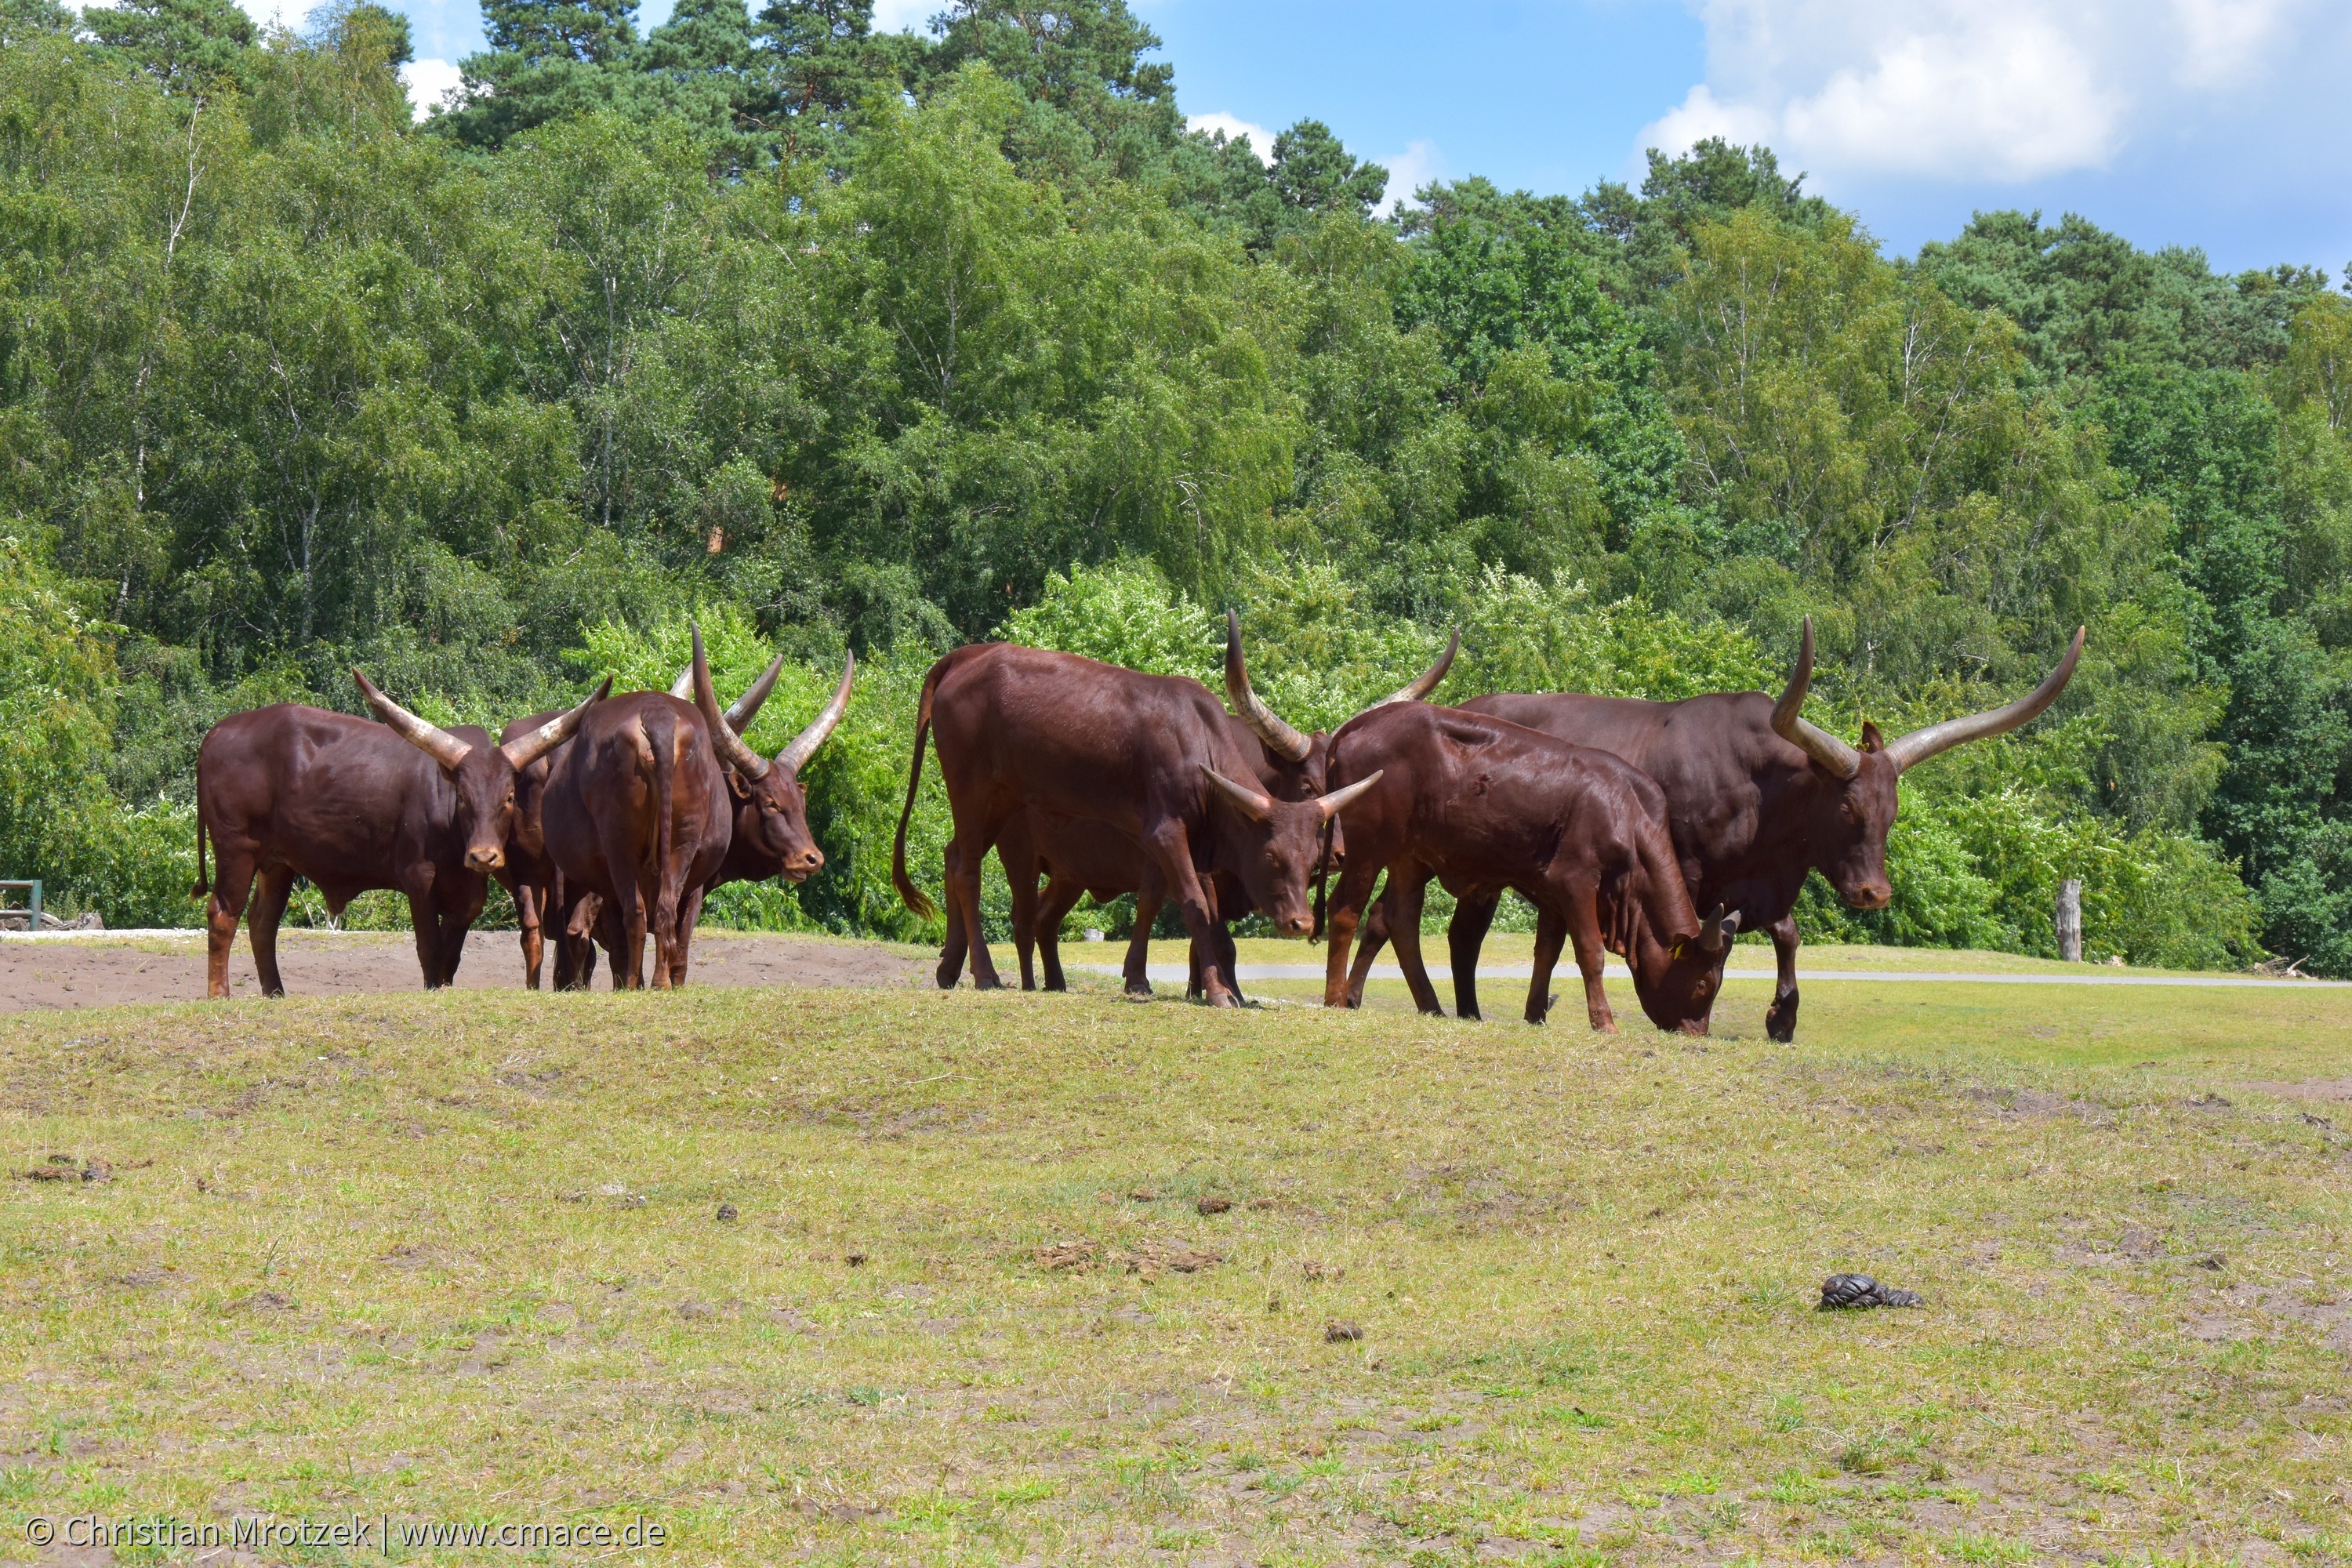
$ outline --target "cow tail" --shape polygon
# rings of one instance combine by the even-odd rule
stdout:
[[[938,910],[930,898],[912,882],[907,869],[906,848],[908,828],[921,774],[926,745],[932,720],[934,692],[944,660],[928,671],[920,696],[910,773],[902,811],[894,839],[891,879],[905,905],[919,918],[927,921],[937,917]]]
[[[1313,926],[1308,939],[1310,943],[1320,942],[1326,935],[1326,884],[1334,830],[1332,819],[1327,819],[1321,832],[1317,866],[1312,911]]]
[[[206,821],[200,791],[197,802],[195,831],[195,839],[198,866],[197,879],[190,892],[191,899],[204,897],[210,889],[210,879],[206,868]]]
[[[674,924],[676,913],[668,871],[673,865],[674,847],[673,806],[678,730],[675,727],[666,744],[653,747],[656,798],[657,814],[656,873],[657,892],[654,910],[647,912],[665,931]]]

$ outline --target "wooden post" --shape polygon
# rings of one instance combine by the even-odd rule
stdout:
[[[2057,941],[2062,961],[2079,963],[2083,958],[2081,904],[2082,883],[2072,879],[2062,881],[2055,901],[2055,922]]]

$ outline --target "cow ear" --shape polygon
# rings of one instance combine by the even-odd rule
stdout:
[[[747,801],[751,798],[751,787],[739,771],[731,767],[726,767],[721,770],[730,791],[738,800]]]
[[[1862,727],[1860,750],[1867,754],[1883,752],[1885,746],[1883,735],[1874,721],[1865,721]]]

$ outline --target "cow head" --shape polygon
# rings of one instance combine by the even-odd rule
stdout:
[[[1278,801],[1202,763],[1199,765],[1211,788],[1211,797],[1233,819],[1234,832],[1219,835],[1222,865],[1240,879],[1255,906],[1266,912],[1278,931],[1286,935],[1305,936],[1314,928],[1307,888],[1320,855],[1325,824],[1335,823],[1339,813],[1380,781],[1381,772],[1339,790],[1299,803]]]
[[[1326,786],[1330,732],[1318,731],[1308,736],[1297,731],[1272,710],[1252,688],[1246,669],[1237,614],[1228,609],[1224,684],[1233,712],[1249,727],[1265,747],[1266,764],[1258,773],[1258,783],[1276,800],[1304,803],[1322,795]],[[1427,700],[1447,673],[1460,646],[1458,630],[1436,663],[1403,688],[1370,707]],[[1331,829],[1331,865],[1344,861],[1344,835],[1336,821]]]
[[[1625,955],[1643,1012],[1659,1030],[1703,1036],[1709,1032],[1712,1007],[1719,992],[1731,939],[1739,925],[1740,915],[1719,907],[1700,921],[1698,936],[1679,942],[1662,938],[1652,920],[1639,921]]]
[[[355,668],[352,672],[366,702],[381,721],[434,760],[456,789],[455,826],[466,842],[465,863],[470,870],[488,874],[504,868],[505,847],[514,819],[518,774],[572,736],[590,708],[610,692],[609,677],[586,700],[529,734],[501,744],[478,746],[465,742],[400,707]]]
[[[836,691],[818,716],[771,762],[742,742],[738,730],[749,725],[783,664],[781,655],[735,708],[721,714],[711,688],[706,656],[698,628],[692,631],[693,660],[689,672],[695,701],[709,729],[714,751],[726,768],[729,786],[735,801],[737,838],[790,882],[801,882],[824,865],[824,857],[814,842],[807,819],[805,793],[797,773],[835,729],[845,710],[855,676],[855,655],[849,657]]]
[[[1885,859],[1887,836],[1897,816],[1897,780],[1909,766],[1969,741],[2005,733],[2028,722],[2053,704],[2071,679],[2084,646],[2084,629],[2079,628],[2065,656],[2048,678],[2029,695],[2000,708],[1915,730],[1888,743],[1874,723],[1864,722],[1858,749],[1816,727],[1801,716],[1813,664],[1813,635],[1809,616],[1804,622],[1798,664],[1772,714],[1771,729],[1805,753],[1814,788],[1808,792],[1805,824],[1812,867],[1820,870],[1849,906],[1883,910],[1892,900]]]

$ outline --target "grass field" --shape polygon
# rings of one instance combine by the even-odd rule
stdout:
[[[0,1560],[36,1560],[25,1526],[76,1514],[662,1525],[661,1547],[612,1552],[403,1550],[405,1562],[1531,1563],[1773,1561],[2350,1562],[2352,1105],[2352,993],[1830,984],[1810,988],[1796,1047],[1761,1038],[1762,982],[1737,981],[1711,1041],[1280,1006],[1217,1015],[1168,999],[848,991],[364,996],[27,1015],[0,1023],[0,1139],[10,1171],[102,1158],[111,1180],[9,1183],[0,1215]],[[1925,1311],[1814,1312],[1820,1279],[1857,1268],[1926,1295]]]

